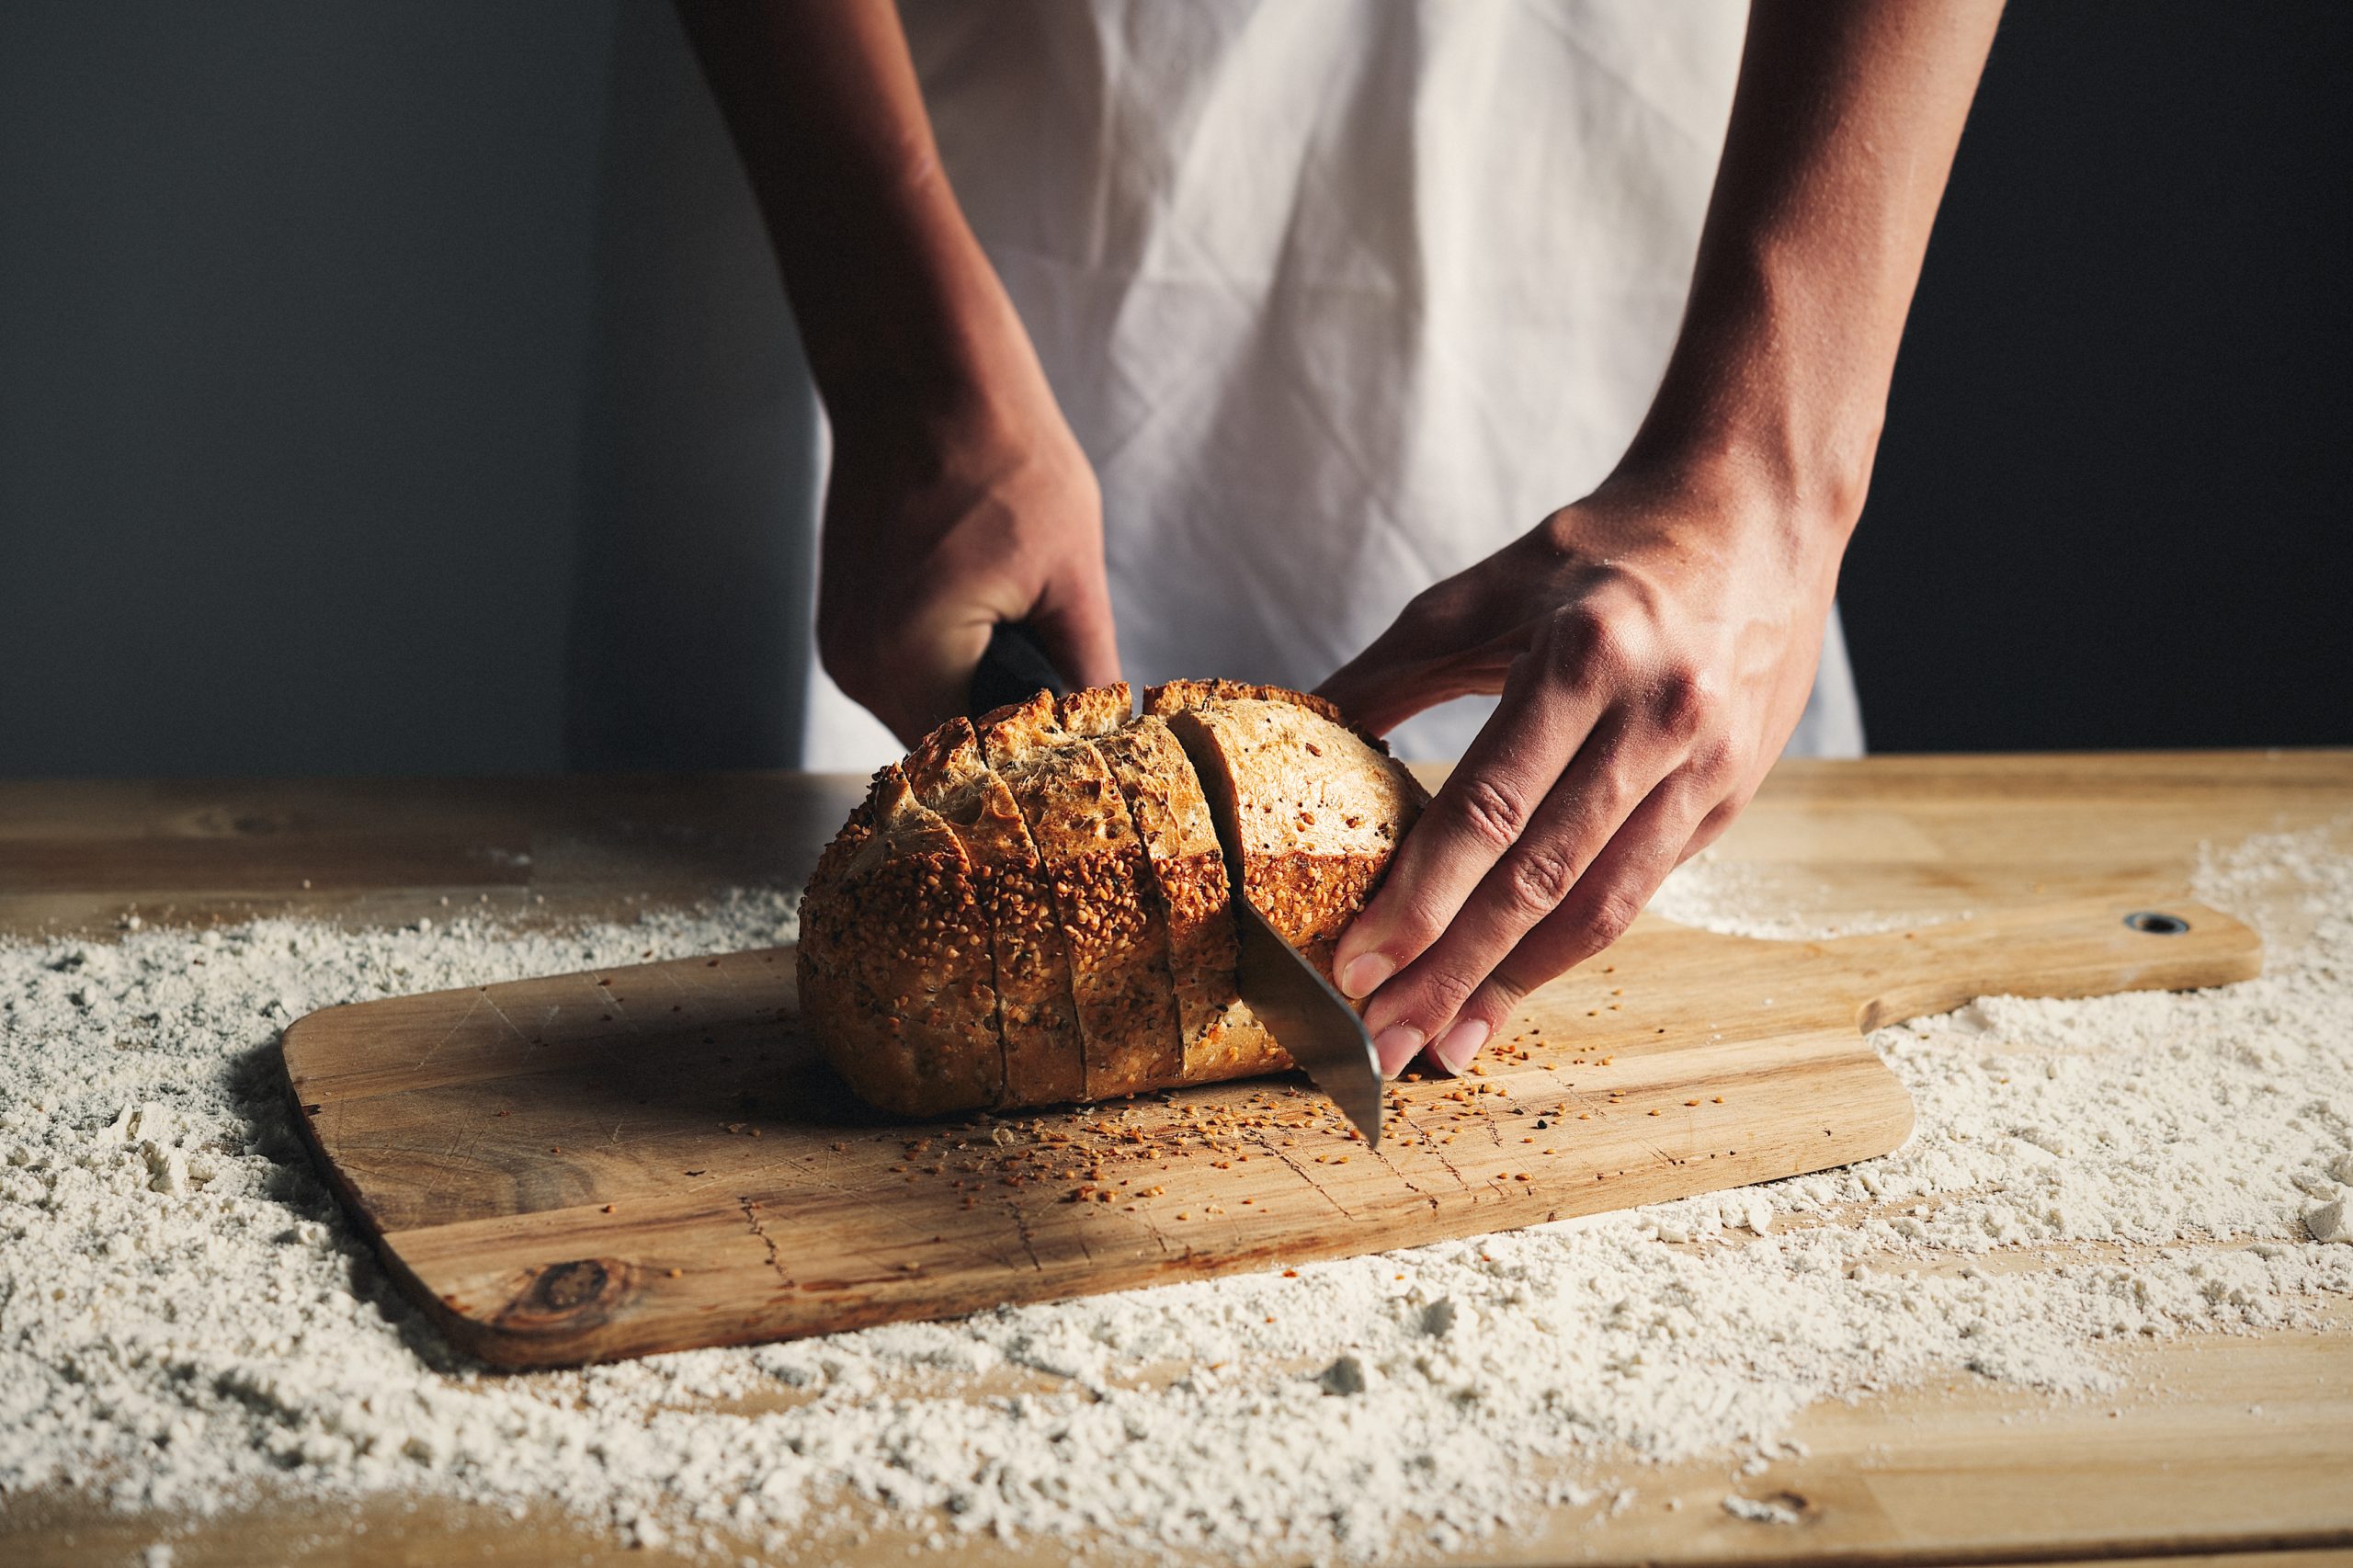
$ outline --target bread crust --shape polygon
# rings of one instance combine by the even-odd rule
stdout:
[[[1108,1098],[1181,1080],[1184,1052],[1168,960],[1166,926],[1151,887],[1146,854],[1107,763],[1095,745],[1061,726],[1053,699],[1042,691],[1028,701],[985,715],[976,727],[990,765],[1007,783],[1042,859],[1068,948],[1072,994],[1085,1055],[1084,1094]]]
[[[935,731],[909,756],[905,769],[918,797],[956,832],[972,866],[982,903],[989,921],[1002,1061],[997,1102],[1021,1105],[1075,1098],[1084,1093],[1084,1056],[1072,1001],[1068,954],[1041,859],[1006,781],[988,767],[973,725],[961,717]]]
[[[1146,687],[1144,711],[1165,719],[1179,711],[1206,710],[1242,700],[1274,701],[1303,708],[1338,724],[1348,723],[1336,705],[1319,696],[1282,687],[1222,679],[1176,680]]]
[[[804,900],[796,970],[804,1014],[832,1065],[863,1099],[901,1114],[926,1116],[990,1102],[1002,1084],[993,964],[982,960],[989,949],[988,923],[963,846],[949,824],[918,801],[903,770],[894,765],[879,771],[853,824],[823,856]]]
[[[1120,682],[1105,687],[1086,688],[1062,697],[1057,703],[1057,719],[1064,730],[1074,736],[1091,740],[1115,733],[1133,717],[1134,705],[1132,692],[1128,683]]]

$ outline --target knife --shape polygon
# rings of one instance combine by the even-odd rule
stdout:
[[[1369,1149],[1378,1150],[1381,1120],[1381,1080],[1373,1042],[1361,1018],[1328,981],[1246,900],[1236,877],[1231,902],[1240,943],[1239,987],[1241,995],[1296,1064],[1306,1072],[1318,1089],[1333,1099],[1362,1135]],[[1240,865],[1230,844],[1227,852],[1230,865]]]
[[[1243,999],[1272,1032],[1278,1043],[1363,1134],[1369,1149],[1377,1149],[1381,1133],[1381,1076],[1371,1039],[1360,1017],[1329,983],[1248,902],[1235,876],[1231,903],[1240,940],[1239,988]],[[997,622],[971,684],[970,710],[974,718],[995,708],[1026,701],[1041,688],[1062,696],[1069,687],[1026,623]],[[1228,840],[1223,846],[1229,868],[1240,867],[1239,846]],[[1220,824],[1221,840],[1227,840],[1227,827]]]
[[[992,629],[989,642],[972,678],[968,713],[975,719],[997,708],[1025,702],[1041,688],[1058,696],[1065,695],[1070,687],[1026,623],[999,621]]]

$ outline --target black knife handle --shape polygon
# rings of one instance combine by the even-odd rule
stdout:
[[[1067,693],[1069,687],[1026,623],[1000,621],[992,630],[989,642],[973,675],[970,692],[969,713],[975,718],[996,708],[1026,701],[1042,688],[1058,696]]]

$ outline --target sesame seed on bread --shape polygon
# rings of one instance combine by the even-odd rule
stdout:
[[[1109,1098],[1179,1079],[1184,1048],[1168,961],[1166,928],[1151,885],[1145,852],[1108,766],[1093,744],[1061,726],[1053,699],[1042,691],[1029,701],[984,717],[977,728],[990,765],[1009,785],[1044,863],[1069,950],[1072,992],[1085,1052],[1085,1095]]]
[[[1167,925],[1171,967],[1184,1040],[1184,1077],[1187,1082],[1201,1082],[1282,1070],[1290,1062],[1237,997],[1237,949],[1226,864],[1198,776],[1165,721],[1146,714],[1095,743],[1110,767],[1144,845]]]
[[[928,1115],[990,1102],[998,1096],[1002,1071],[988,925],[962,846],[946,822],[919,802],[895,764],[878,772],[855,826],[826,851],[802,904],[803,926],[796,962],[805,1015],[831,1064],[863,1099],[904,1115]]]
[[[1105,687],[1084,688],[1058,699],[1056,709],[1057,720],[1064,730],[1074,736],[1093,739],[1114,733],[1132,720],[1134,706],[1131,689],[1126,682],[1119,682]]]
[[[922,802],[938,813],[958,835],[972,864],[990,929],[1003,1064],[1000,1099],[1017,1106],[1076,1098],[1084,1093],[1084,1058],[1072,1003],[1068,955],[1040,858],[1006,780],[988,767],[972,724],[960,717],[932,733],[908,757],[905,770]]]

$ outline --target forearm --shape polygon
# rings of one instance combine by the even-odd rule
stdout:
[[[1859,515],[1880,432],[1896,351],[1938,204],[2000,10],[2000,0],[1756,0],[1722,164],[1706,221],[1684,325],[1654,405],[1627,458],[1630,472],[1707,472],[1768,493],[1811,543],[1828,542],[1831,566]]]
[[[678,6],[744,161],[773,244],[815,380],[835,426],[907,425],[944,403],[982,397],[1008,330],[1019,337],[1010,304],[963,218],[942,170],[901,26],[890,0],[678,0]]]

